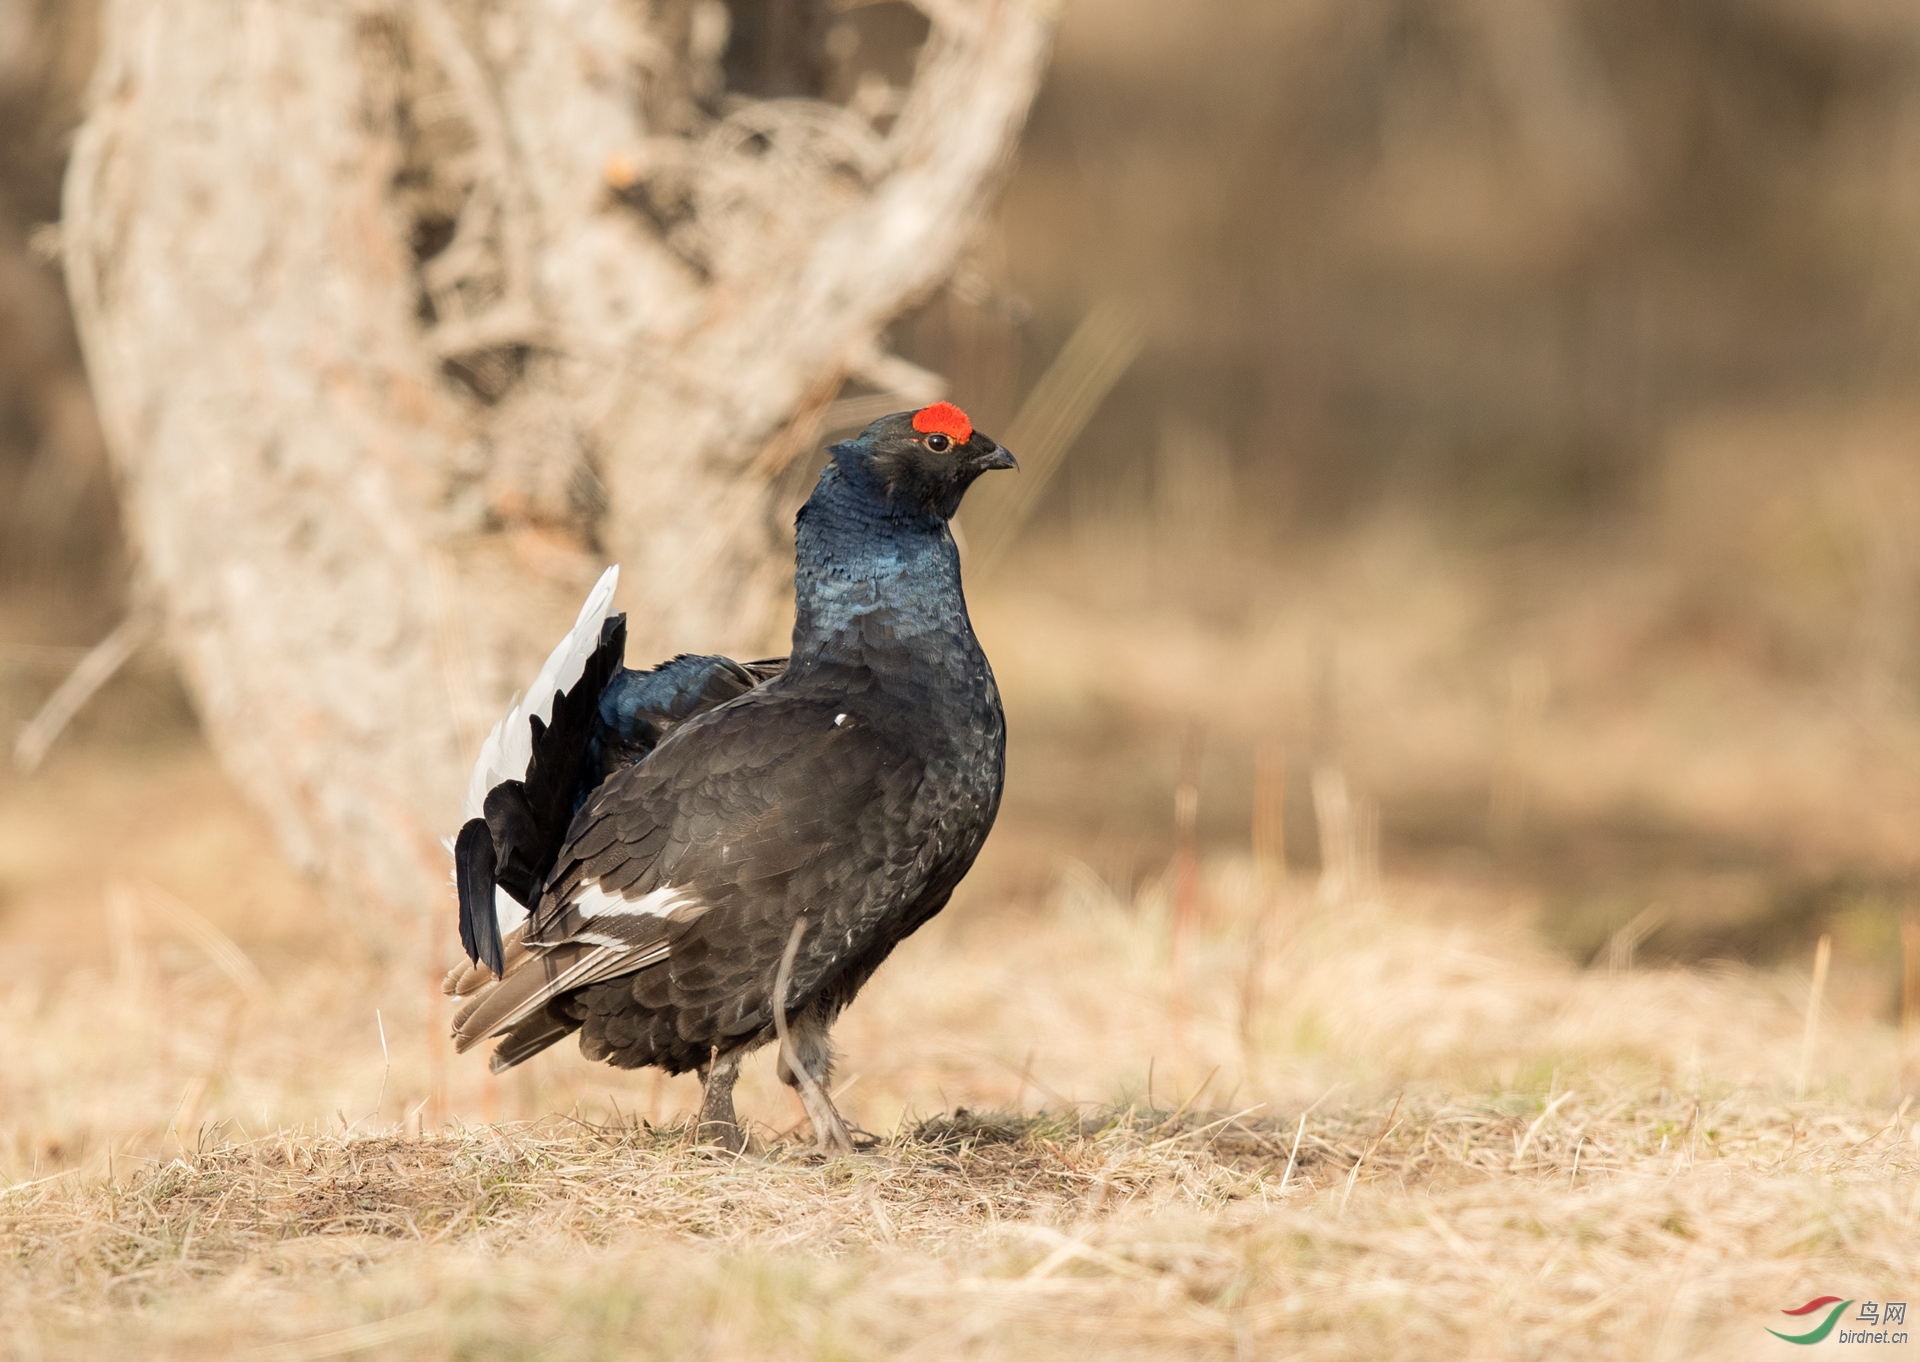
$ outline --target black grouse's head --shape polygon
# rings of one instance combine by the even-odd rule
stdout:
[[[956,405],[943,401],[913,412],[894,413],[876,420],[857,437],[831,447],[835,462],[848,478],[867,486],[894,505],[950,520],[968,487],[983,471],[1018,468],[1013,455],[973,427],[968,417]]]

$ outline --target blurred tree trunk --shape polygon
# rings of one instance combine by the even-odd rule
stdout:
[[[874,349],[881,328],[947,275],[975,230],[1041,76],[1051,21],[1035,0],[921,0],[930,29],[900,90],[827,25],[837,8],[798,0],[536,0],[515,6],[456,0],[314,5],[278,0],[109,0],[91,108],[67,174],[62,232],[68,280],[142,575],[218,754],[305,864],[332,872],[372,911],[443,898],[447,866],[437,838],[454,826],[464,765],[485,728],[566,625],[603,559],[619,559],[638,662],[686,649],[762,649],[778,631],[790,562],[775,478],[810,443],[825,408],[849,376],[920,401],[938,381]],[[728,72],[759,71],[754,90],[727,90]]]
[[[81,0],[0,0],[0,590],[30,582],[60,591],[67,619],[88,619],[90,598],[117,579],[115,555],[101,551],[101,541],[114,539],[106,476],[106,458],[59,281],[43,249],[54,235],[36,229],[56,217],[62,164],[94,55],[92,6]]]

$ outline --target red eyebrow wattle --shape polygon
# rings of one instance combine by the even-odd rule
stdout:
[[[957,442],[963,443],[969,440],[973,430],[970,420],[962,410],[950,402],[940,401],[916,412],[912,423],[915,430],[922,433],[940,432],[949,436]]]

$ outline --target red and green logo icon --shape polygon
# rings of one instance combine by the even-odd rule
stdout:
[[[1859,1302],[1857,1323],[1864,1327],[1840,1329],[1837,1340],[1841,1344],[1907,1344],[1910,1336],[1904,1329],[1909,1302],[1866,1300]],[[1794,1345],[1820,1344],[1831,1336],[1846,1310],[1856,1302],[1825,1294],[1797,1307],[1784,1310],[1783,1314],[1810,1322],[1824,1313],[1824,1317],[1807,1332],[1795,1334],[1769,1329],[1774,1336]]]
[[[1815,1298],[1796,1308],[1782,1311],[1788,1316],[1807,1317],[1823,1310],[1827,1311],[1823,1320],[1810,1331],[1795,1335],[1772,1329],[1767,1331],[1792,1344],[1811,1345],[1820,1343],[1830,1335],[1842,1314],[1853,1302],[1829,1295]]]

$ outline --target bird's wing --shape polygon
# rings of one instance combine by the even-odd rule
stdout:
[[[789,1007],[812,995],[836,959],[864,944],[891,886],[906,881],[918,856],[911,815],[922,772],[920,759],[835,702],[761,689],[684,725],[643,762],[610,779],[577,814],[543,902],[525,930],[528,958],[492,991],[512,998],[484,999],[455,1031],[462,1049],[540,1011],[548,1001],[592,983],[664,963],[660,1004],[676,1007],[683,1027],[718,1036],[743,1036],[769,1024],[773,976],[795,917],[805,913],[813,925],[795,967]]]

